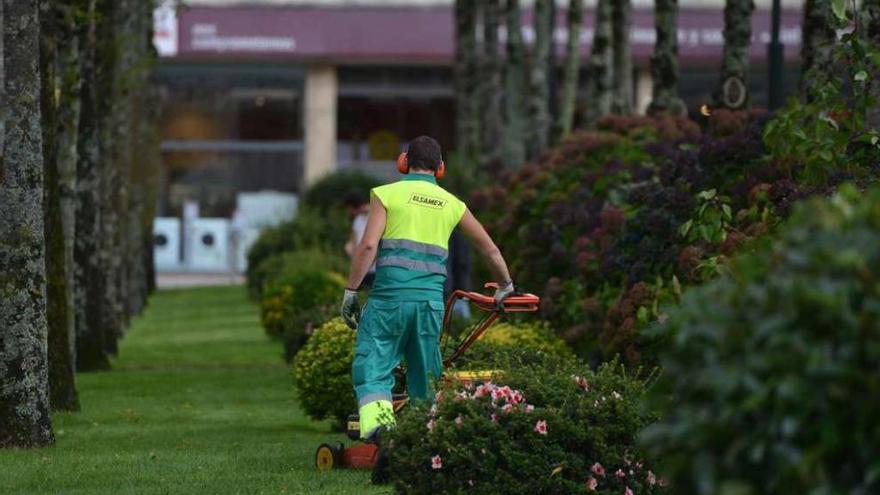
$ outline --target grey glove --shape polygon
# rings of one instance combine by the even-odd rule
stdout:
[[[341,309],[341,315],[347,325],[353,330],[357,330],[361,312],[357,291],[345,288]]]
[[[500,310],[504,310],[504,300],[509,297],[515,293],[515,287],[512,280],[506,282],[500,283],[494,294],[494,300],[496,307]]]

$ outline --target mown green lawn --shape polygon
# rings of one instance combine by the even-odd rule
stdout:
[[[328,423],[311,421],[298,408],[279,344],[268,341],[260,328],[256,311],[241,288],[206,288],[160,292],[152,298],[146,314],[135,320],[123,341],[112,372],[78,375],[82,412],[52,415],[57,440],[55,447],[29,451],[0,451],[0,494],[251,494],[288,493],[366,494],[390,492],[370,486],[368,472],[344,471],[317,473],[313,466],[314,451],[322,441],[349,441],[330,431]]]

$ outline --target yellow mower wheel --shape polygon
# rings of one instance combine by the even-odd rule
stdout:
[[[335,446],[324,443],[317,448],[315,456],[315,466],[318,471],[329,471],[340,467],[341,457],[343,447],[342,444]]]

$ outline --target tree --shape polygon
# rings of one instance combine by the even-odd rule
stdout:
[[[648,110],[648,114],[667,113],[674,115],[685,115],[687,111],[686,105],[679,96],[678,84],[679,78],[678,49],[678,0],[655,0],[655,19],[656,41],[653,54],[651,58],[651,71],[653,83],[652,101]]]
[[[61,161],[62,135],[65,139],[64,146],[70,146],[70,127],[62,127],[60,97],[63,86],[56,83],[70,75],[56,72],[59,67],[69,68],[61,64],[62,52],[69,63],[71,47],[76,47],[72,6],[42,0],[40,61],[41,77],[41,99],[44,182],[44,229],[46,254],[48,349],[50,403],[53,410],[75,410],[79,408],[75,384],[75,373],[73,293],[72,250],[71,238],[73,217],[71,198],[73,182],[69,149],[65,151],[65,163]],[[76,105],[70,94],[66,91],[63,103]]]
[[[751,15],[755,8],[753,0],[727,0],[724,12],[725,25],[724,30],[724,37],[725,41],[722,58],[721,75],[714,94],[714,106],[736,110],[747,108],[750,102],[748,89],[749,83],[749,60],[752,34],[751,27]]]
[[[99,134],[97,43],[96,0],[84,0],[84,22],[79,31],[79,42],[81,58],[80,116],[77,141],[77,195],[74,257],[75,261],[76,340],[77,369],[81,371],[104,370],[111,368],[106,351],[104,324],[104,283],[101,231],[102,164],[100,159]]]
[[[504,65],[504,135],[502,151],[502,156],[506,165],[513,167],[519,167],[526,159],[526,128],[527,128],[525,103],[527,90],[525,50],[521,30],[521,13],[518,0],[506,0],[505,11],[505,20],[507,31],[506,51],[507,59]]]
[[[631,114],[633,109],[632,59],[630,37],[632,18],[632,5],[631,0],[618,0],[613,2],[612,20],[613,26],[612,30],[613,56],[614,63],[613,78],[614,97],[612,107],[612,111],[617,114]]]
[[[501,0],[487,0],[483,2],[483,45],[481,69],[483,73],[481,79],[482,93],[481,100],[483,104],[481,114],[482,118],[481,129],[481,163],[488,163],[497,162],[500,158],[503,127],[502,102],[502,62],[500,57],[499,36],[500,21],[502,14]]]
[[[533,21],[535,36],[535,41],[530,62],[529,73],[529,111],[531,122],[529,128],[531,132],[528,141],[528,156],[534,160],[547,146],[550,135],[551,118],[549,105],[550,99],[550,93],[548,77],[548,68],[550,63],[553,33],[550,32],[551,18],[554,14],[552,0],[534,0],[534,17]]]
[[[589,69],[589,103],[587,109],[587,122],[591,125],[595,125],[596,121],[611,113],[613,101],[613,85],[614,55],[612,41],[613,30],[612,19],[613,8],[611,0],[598,0],[595,10],[595,30],[591,54],[588,65]]]
[[[479,147],[479,115],[476,96],[477,86],[476,74],[477,44],[476,38],[477,20],[477,6],[475,0],[455,0],[456,45],[454,71],[455,100],[456,112],[455,122],[456,148],[460,155],[469,158],[474,157]]]
[[[834,27],[835,23],[831,8],[831,0],[806,0],[804,4],[802,27],[802,39],[801,54],[802,66],[800,88],[801,92],[808,97],[810,87],[825,75],[830,74],[832,63],[831,50],[836,38]]]
[[[39,6],[37,0],[3,0],[2,27],[3,47],[3,107],[4,133],[0,171],[0,314],[0,447],[33,447],[50,445],[53,441],[49,409],[47,349],[46,292],[43,212],[43,177],[39,65],[40,37]]]
[[[868,42],[874,46],[876,50],[880,50],[880,0],[865,0],[862,6],[861,16],[863,25],[864,35]],[[875,104],[872,108],[868,109],[867,119],[870,126],[876,129],[880,129],[880,69],[876,69],[871,76],[870,84]],[[875,68],[880,64],[875,64]]]
[[[566,48],[565,63],[560,101],[560,109],[556,127],[558,136],[563,137],[571,132],[574,120],[579,84],[580,62],[580,36],[583,19],[584,0],[570,0],[568,12],[568,38]]]

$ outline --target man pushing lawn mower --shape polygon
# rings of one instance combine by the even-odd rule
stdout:
[[[411,140],[407,152],[398,157],[398,169],[404,176],[401,181],[372,189],[366,230],[355,251],[341,310],[347,324],[358,332],[352,371],[353,384],[358,401],[361,439],[370,439],[384,426],[394,425],[394,408],[392,403],[393,371],[403,358],[406,362],[406,382],[409,399],[415,401],[432,398],[432,380],[440,378],[444,368],[438,342],[444,317],[444,291],[448,239],[457,225],[485,258],[498,283],[493,302],[499,306],[516,291],[501,253],[483,227],[462,201],[436,184],[446,172],[439,144],[430,137],[422,136]],[[376,266],[373,287],[362,315],[359,306],[357,290],[375,260]]]

